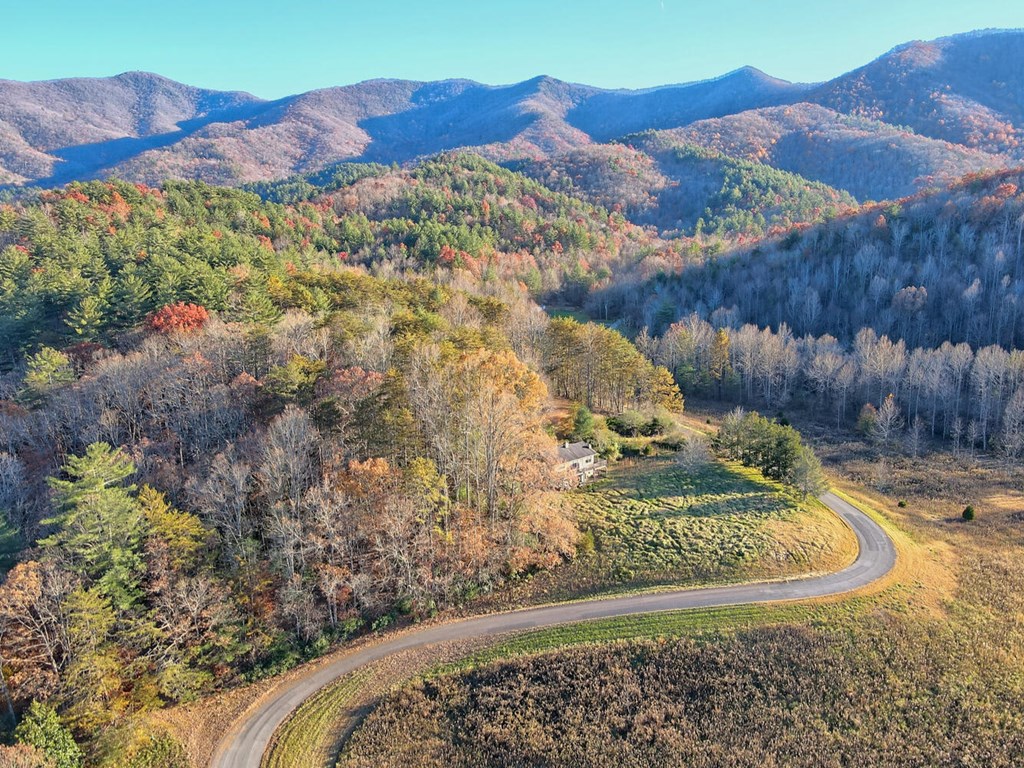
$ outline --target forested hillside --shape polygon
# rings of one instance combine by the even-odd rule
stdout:
[[[3,333],[9,341],[0,382],[0,496],[4,534],[16,533],[25,549],[0,588],[0,653],[8,703],[21,710],[34,700],[57,708],[95,760],[124,753],[126,714],[190,700],[214,689],[281,670],[355,632],[463,602],[517,574],[554,565],[576,551],[576,525],[551,498],[554,443],[540,422],[548,391],[540,373],[559,348],[542,313],[514,277],[523,260],[545,253],[560,274],[565,262],[554,243],[588,253],[629,243],[628,225],[478,160],[451,158],[399,173],[388,172],[343,188],[343,193],[285,206],[245,193],[185,182],[150,188],[117,182],[76,185],[0,211]],[[601,375],[578,380],[575,398],[622,408],[682,407],[669,372],[656,368],[617,332],[593,326],[605,355],[591,358]],[[377,277],[354,263],[376,264]]]
[[[919,195],[890,205],[875,206],[808,229],[796,228],[783,237],[735,248],[728,253],[639,286],[619,281],[598,298],[601,306],[628,316],[636,328],[662,329],[690,308],[707,317],[719,317],[724,324],[788,325],[797,336],[830,334],[847,343],[864,327],[904,340],[911,346],[936,346],[947,340],[977,346],[1000,344],[1009,347],[1024,347],[1024,176],[1017,171],[971,177],[937,193]]]
[[[136,325],[146,314],[175,301],[191,302],[234,318],[265,319],[275,315],[271,305],[289,272],[317,265],[371,264],[388,273],[438,271],[475,281],[507,278],[523,282],[537,295],[568,295],[580,300],[592,286],[608,279],[613,268],[625,270],[655,248],[649,237],[618,214],[612,214],[514,175],[473,156],[440,158],[409,171],[382,171],[328,194],[319,192],[290,206],[263,202],[256,195],[191,183],[169,183],[162,188],[95,183],[42,193],[34,203],[0,208],[2,330],[9,342],[9,356],[27,344],[102,340]],[[329,311],[333,300],[314,283],[303,294],[304,306]]]
[[[818,223],[855,208],[857,202],[849,194],[786,172],[693,145],[673,143],[665,134],[653,133],[628,138],[625,145],[602,145],[583,149],[549,160],[514,166],[552,188],[580,196],[611,210],[621,211],[632,223],[654,227],[665,238],[709,236],[733,243],[781,233],[798,224]]]
[[[638,285],[620,282],[590,299],[594,310],[626,317],[640,330],[636,343],[649,357],[673,372],[684,392],[748,404],[807,405],[840,426],[858,419],[861,430],[886,447],[906,438],[918,452],[923,435],[950,438],[956,450],[996,449],[1011,463],[1024,454],[1024,206],[1019,171],[967,179],[942,192],[864,211],[729,254]]]
[[[957,144],[917,135],[908,130],[857,115],[842,114],[817,105],[804,103],[749,111],[713,120],[700,121],[678,129],[656,133],[654,139],[658,144],[697,145],[737,158],[770,166],[847,191],[862,201],[900,198],[929,187],[946,184],[968,173],[998,169],[1012,163],[1009,159]],[[627,142],[643,148],[648,143],[627,138]]]

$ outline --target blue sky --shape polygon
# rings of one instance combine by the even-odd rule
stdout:
[[[148,3],[137,0],[9,0],[3,13],[0,77],[21,80],[110,75],[129,70],[147,70],[203,87],[246,90],[266,98],[383,76],[427,80],[463,76],[489,83],[509,83],[541,74],[606,87],[639,87],[709,78],[748,64],[789,80],[822,81],[864,63],[899,43],[988,27],[1024,27],[1023,0],[860,0],[854,3],[831,0],[601,0],[573,2],[554,0],[485,1],[449,0],[355,2],[351,0],[174,0]]]

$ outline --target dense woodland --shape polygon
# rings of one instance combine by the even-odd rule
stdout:
[[[696,145],[672,141],[662,134],[652,132],[624,139],[624,143],[590,147],[547,160],[512,165],[552,188],[584,197],[608,209],[621,211],[632,223],[653,227],[665,237],[703,237],[740,242],[781,234],[796,224],[818,223],[853,209],[857,201],[847,193],[767,165],[734,158]]]
[[[286,206],[262,201],[257,195],[193,183],[170,183],[159,189],[120,183],[90,183],[42,193],[32,202],[0,208],[0,299],[4,306],[2,331],[13,353],[29,344],[98,340],[135,326],[151,312],[176,300],[194,303],[232,318],[266,320],[275,316],[274,293],[290,271],[317,265],[360,264],[375,267],[385,276],[407,272],[460,274],[472,282],[519,280],[536,294],[582,298],[589,290],[654,249],[649,236],[623,219],[467,155],[437,159],[414,169],[360,177],[335,192]],[[300,301],[284,296],[276,303],[327,312],[332,304],[323,286],[307,285]]]
[[[943,190],[880,206],[806,229],[798,227],[783,237],[737,248],[711,259],[683,267],[674,275],[670,267],[650,281],[637,285],[621,280],[591,299],[593,311],[628,317],[633,326],[659,333],[671,322],[694,311],[718,324],[737,327],[745,322],[777,328],[784,322],[797,336],[831,334],[848,345],[863,327],[902,340],[910,347],[964,342],[974,347],[998,344],[1008,348],[1024,346],[1024,180],[1019,171],[972,177]]]
[[[279,671],[349,635],[461,603],[514,577],[573,556],[579,532],[552,495],[555,442],[542,425],[548,377],[581,401],[608,408],[682,408],[682,398],[670,374],[641,356],[623,335],[598,325],[552,323],[517,281],[500,279],[504,245],[542,229],[517,255],[552,250],[547,238],[562,237],[579,249],[619,235],[607,218],[592,231],[557,207],[540,211],[523,202],[527,187],[500,187],[516,201],[484,223],[466,224],[470,215],[487,217],[487,199],[472,184],[502,184],[502,171],[461,161],[390,178],[390,187],[348,188],[373,215],[338,213],[352,201],[327,198],[290,207],[263,202],[255,195],[182,182],[155,189],[117,183],[76,185],[2,212],[4,332],[11,341],[0,387],[0,501],[6,527],[26,548],[0,588],[0,665],[4,710],[23,712],[35,701],[31,723],[46,723],[54,708],[76,737],[87,742],[90,762],[134,760],[122,745],[133,713],[189,700],[215,689]],[[595,344],[595,372],[579,373],[565,356],[568,344]],[[450,218],[439,211],[473,205],[473,212]],[[439,177],[450,194],[435,192]],[[415,276],[429,267],[433,280]]]

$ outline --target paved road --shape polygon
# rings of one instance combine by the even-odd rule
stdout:
[[[860,549],[856,561],[844,570],[832,574],[786,581],[681,590],[593,600],[534,608],[477,617],[410,632],[343,657],[311,674],[285,686],[227,734],[212,762],[213,768],[256,768],[274,733],[296,707],[321,688],[341,676],[395,652],[448,641],[468,639],[566,623],[652,612],[804,599],[840,594],[868,585],[887,574],[895,564],[896,552],[892,541],[879,525],[851,504],[830,493],[822,497],[822,501],[851,526],[856,534]]]

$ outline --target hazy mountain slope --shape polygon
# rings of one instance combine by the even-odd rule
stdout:
[[[0,165],[14,181],[33,180],[49,183],[111,174],[154,183],[166,177],[197,178],[221,184],[278,178],[323,167],[344,160],[400,162],[453,149],[472,148],[491,159],[541,158],[591,144],[593,137],[608,138],[651,127],[679,126],[691,121],[787,99],[805,90],[748,68],[712,81],[637,91],[608,91],[542,77],[507,86],[489,86],[462,79],[427,83],[395,80],[376,80],[349,86],[317,90],[268,103],[244,94],[204,91],[149,74],[131,73],[107,79],[64,80],[41,83],[0,82]]]
[[[199,89],[148,73],[131,72],[108,78],[82,78],[26,83],[0,80],[0,157],[8,170],[39,181],[49,181],[48,175],[55,174],[53,181],[87,175],[119,158],[138,153],[142,148],[162,140],[175,140],[200,124],[217,119],[227,119],[259,109],[264,102],[248,94]]]
[[[226,184],[282,178],[297,172],[314,171],[344,160],[392,162],[405,161],[454,148],[475,148],[480,154],[497,159],[512,157],[538,157],[589,142],[589,138],[561,121],[567,107],[560,100],[566,96],[552,95],[552,81],[540,78],[513,86],[493,88],[468,81],[429,83],[389,80],[373,81],[353,86],[315,91],[282,100],[250,119],[210,125],[174,145],[152,149],[109,169],[113,174],[154,183],[166,177],[195,178]]]
[[[923,186],[945,182],[970,172],[1005,167],[1009,160],[959,145],[924,137],[866,118],[844,115],[813,104],[798,104],[750,111],[714,120],[700,121],[683,128],[662,132],[656,140],[661,143],[696,144],[743,159],[764,163],[847,191],[861,199],[888,199],[912,194]]]
[[[596,93],[568,114],[569,122],[587,133],[596,140],[605,141],[643,130],[680,127],[698,120],[722,116],[759,107],[798,101],[811,87],[773,78],[752,67],[745,67],[715,79],[642,91],[606,91]]]
[[[806,98],[844,113],[861,115],[912,128],[917,133],[997,153],[1011,151],[1024,158],[1024,30],[1005,30],[959,35],[930,42],[913,42],[897,48],[869,64],[819,87]]]

